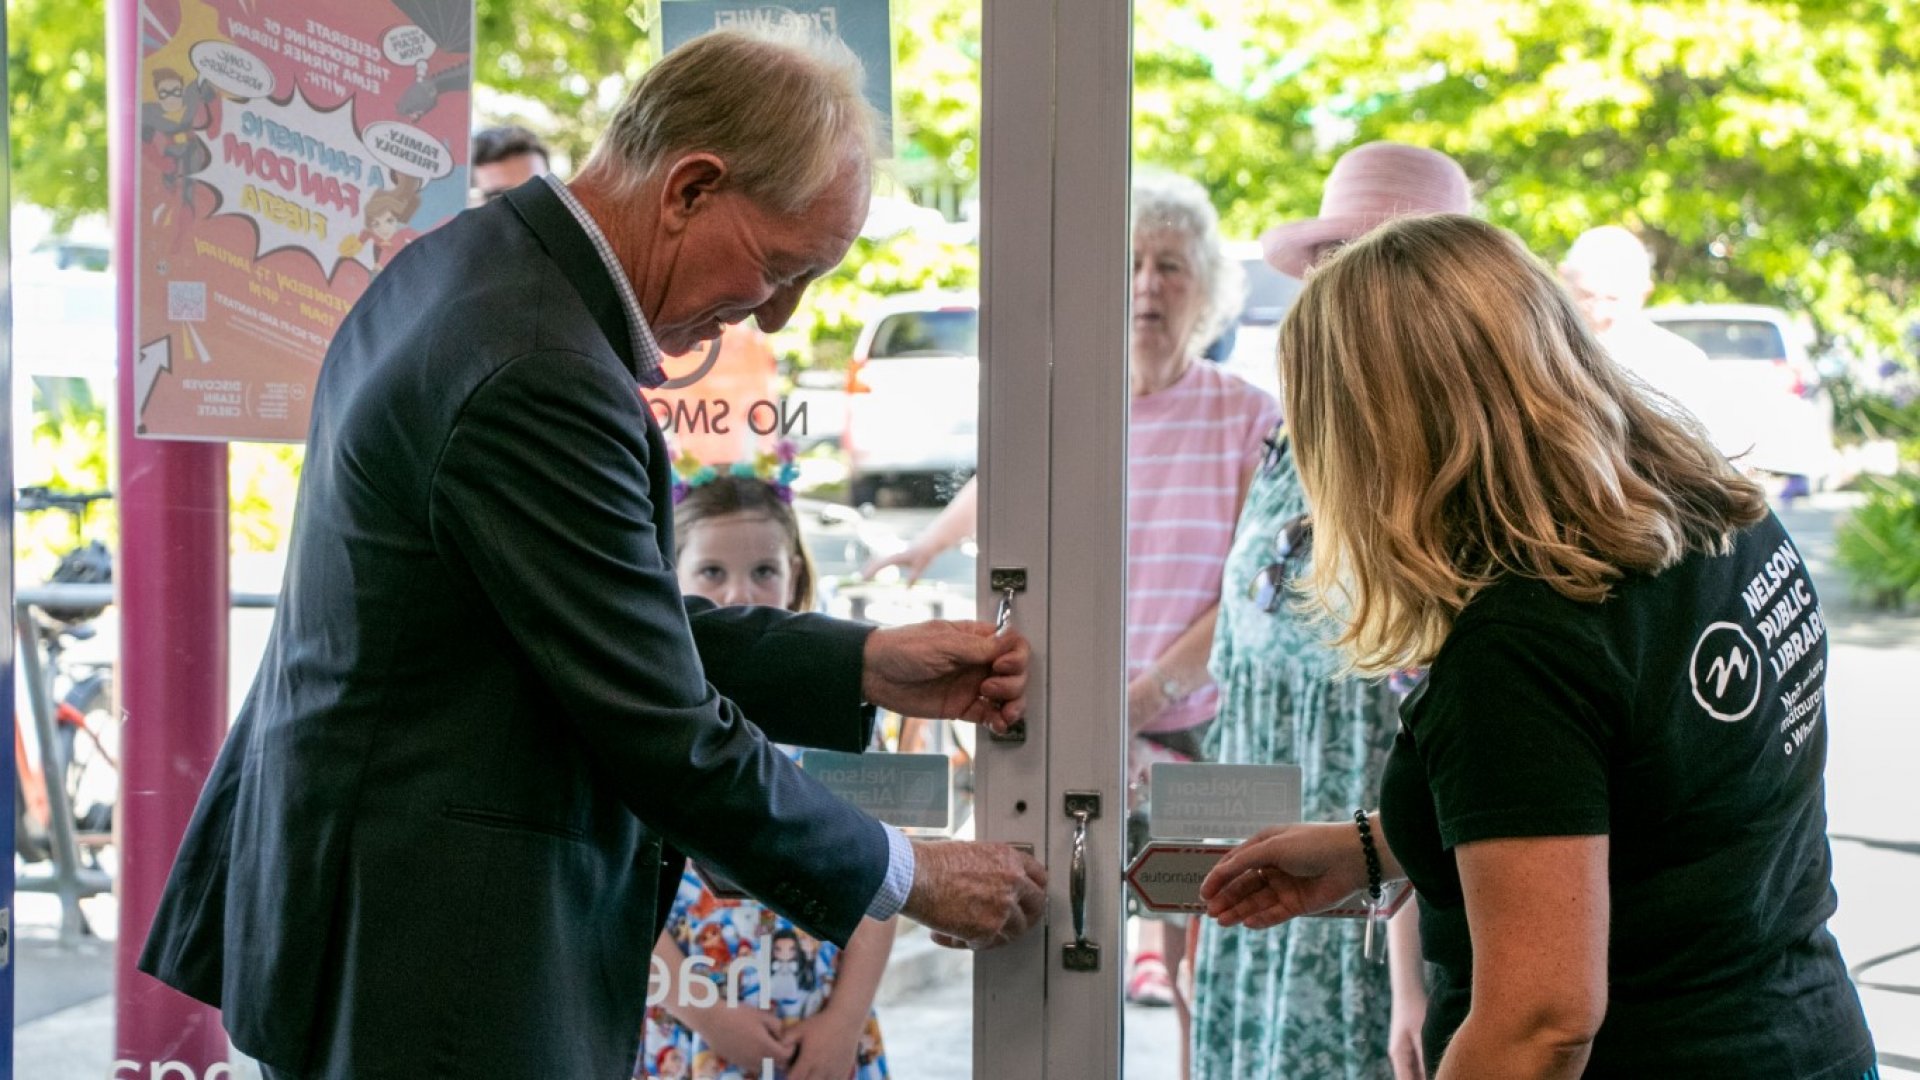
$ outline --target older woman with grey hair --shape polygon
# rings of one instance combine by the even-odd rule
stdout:
[[[1219,604],[1222,573],[1245,492],[1264,455],[1264,438],[1278,422],[1278,405],[1268,394],[1200,358],[1205,345],[1235,316],[1243,294],[1242,271],[1222,247],[1218,216],[1201,185],[1181,176],[1160,174],[1139,176],[1134,185],[1128,496],[1129,538],[1127,668],[1132,775],[1137,791],[1154,761],[1198,759],[1202,735],[1215,713],[1217,698],[1207,667]],[[1184,937],[1161,922],[1145,926],[1128,983],[1130,1000],[1168,1005],[1174,998],[1170,976],[1184,951]],[[868,565],[869,575],[894,564],[916,579],[933,558],[971,533],[976,518],[976,487],[970,482],[942,515],[902,552]]]

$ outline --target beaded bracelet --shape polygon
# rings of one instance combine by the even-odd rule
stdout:
[[[1385,935],[1381,924],[1384,920],[1383,872],[1366,811],[1356,809],[1354,817],[1360,836],[1368,874],[1368,899],[1363,938],[1363,956],[1370,961],[1384,959],[1384,951],[1377,948],[1376,939]]]
[[[1369,898],[1377,904],[1383,897],[1383,870],[1372,835],[1367,812],[1363,810],[1355,810],[1354,819],[1359,832],[1367,868]]]

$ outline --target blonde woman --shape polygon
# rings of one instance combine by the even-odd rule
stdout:
[[[1222,861],[1203,888],[1223,926],[1267,927],[1404,875],[1420,891],[1422,948],[1436,975],[1424,1038],[1438,1078],[1724,1076],[1850,1078],[1874,1075],[1872,1040],[1826,921],[1836,905],[1824,826],[1824,621],[1801,557],[1760,494],[1692,428],[1609,361],[1552,275],[1507,232],[1452,214],[1396,221],[1340,253],[1315,274],[1282,330],[1281,367],[1294,453],[1316,520],[1312,594],[1356,670],[1428,665],[1389,758],[1379,812],[1348,822],[1266,830]]]

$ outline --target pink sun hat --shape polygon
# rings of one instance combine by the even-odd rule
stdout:
[[[1468,213],[1472,207],[1469,183],[1463,168],[1450,157],[1432,149],[1378,140],[1351,149],[1337,160],[1324,184],[1319,216],[1277,226],[1262,234],[1261,243],[1266,262],[1293,277],[1305,277],[1314,248],[1329,242],[1353,240],[1386,221],[1409,214]]]

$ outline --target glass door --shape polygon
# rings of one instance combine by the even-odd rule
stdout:
[[[979,822],[982,837],[1032,845],[1050,872],[1045,930],[975,959],[975,1077],[1107,1078],[1121,1075],[1120,981],[1125,955],[1119,894],[1125,791],[1122,775],[1125,629],[1126,308],[1130,5],[1109,0],[1057,0],[1051,5],[986,0],[983,57],[983,297],[986,406],[981,440],[983,564],[978,581],[984,608],[1010,602],[1013,622],[1035,642],[1035,703],[1025,744],[991,744],[981,757]]]

